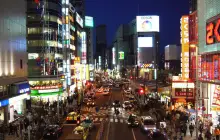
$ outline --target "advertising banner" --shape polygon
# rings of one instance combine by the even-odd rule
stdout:
[[[181,52],[182,56],[181,60],[182,64],[182,70],[181,68],[182,76],[183,80],[188,80],[189,76],[189,27],[188,29],[189,25],[188,20],[189,16],[182,16],[181,20],[180,21],[181,25],[180,29],[181,27],[181,34],[180,32],[181,38],[182,50]]]
[[[215,85],[215,90],[214,91],[212,105],[215,106],[220,106],[220,85]]]
[[[119,60],[124,60],[124,52],[119,52]]]
[[[85,27],[94,27],[94,24],[93,17],[87,16],[85,16]]]
[[[112,64],[115,65],[116,63],[116,57],[115,54],[116,56],[115,52],[115,48],[112,48]]]
[[[77,12],[76,13],[76,21],[83,29],[83,20]]]
[[[136,16],[136,20],[137,32],[159,32],[159,16]]]

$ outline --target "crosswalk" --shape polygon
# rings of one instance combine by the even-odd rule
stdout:
[[[112,123],[127,123],[127,119],[125,118],[95,118],[93,119],[94,123],[98,123],[104,121]]]

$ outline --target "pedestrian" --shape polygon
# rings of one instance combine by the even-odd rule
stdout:
[[[202,134],[199,134],[198,140],[203,140]]]
[[[192,123],[191,123],[189,127],[191,137],[192,137],[194,129],[194,127]]]
[[[19,124],[20,130],[19,128],[20,132],[21,137],[22,136],[23,124],[23,122],[21,120]]]
[[[17,137],[19,137],[18,132],[18,125],[16,123],[13,127],[15,133]]]
[[[9,125],[9,134],[7,135],[13,135],[13,127],[11,123]]]
[[[186,136],[187,126],[185,122],[184,123],[181,130],[184,135],[184,138]]]
[[[212,136],[212,135],[208,129],[205,134],[205,138],[207,138],[207,140],[210,140]]]

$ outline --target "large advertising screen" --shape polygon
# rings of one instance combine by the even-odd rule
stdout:
[[[137,32],[159,32],[159,16],[136,16],[136,20]]]
[[[120,51],[119,54],[119,60],[124,60],[124,52]]]
[[[153,38],[151,37],[138,37],[138,47],[153,47]]]
[[[81,50],[82,54],[81,61],[82,59],[82,64],[86,64],[88,62],[86,61],[87,59],[86,51],[87,53],[86,46],[86,32],[82,32],[82,46]]]
[[[87,16],[85,16],[85,26],[88,27],[94,27],[94,22],[93,17]]]
[[[76,13],[76,21],[83,29],[83,20],[77,12]]]

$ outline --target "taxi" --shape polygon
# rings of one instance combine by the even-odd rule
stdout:
[[[77,122],[77,117],[80,115],[76,112],[71,112],[67,115],[66,120],[67,121],[65,122],[70,123],[73,122],[71,123]]]
[[[86,128],[82,126],[77,126],[72,132],[72,134],[78,135],[78,136],[82,137],[83,140],[87,140],[87,139],[89,135],[89,130]]]

